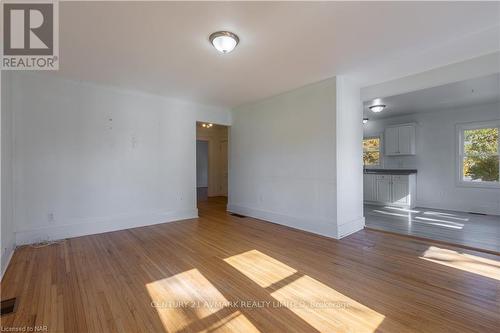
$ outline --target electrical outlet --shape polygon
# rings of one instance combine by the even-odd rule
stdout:
[[[52,213],[48,213],[47,218],[48,216],[48,222],[52,223],[53,222],[55,221],[54,217],[54,213],[50,212]]]

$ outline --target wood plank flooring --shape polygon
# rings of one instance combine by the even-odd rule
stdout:
[[[250,218],[233,217],[225,212],[225,200],[218,198],[199,205],[201,218],[70,239],[63,243],[42,248],[22,247],[17,249],[1,284],[2,298],[19,297],[17,313],[1,317],[1,329],[45,327],[48,332],[355,332],[497,332],[500,325],[500,257],[367,230],[361,231],[339,241],[333,240]]]

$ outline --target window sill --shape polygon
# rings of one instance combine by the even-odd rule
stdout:
[[[459,181],[457,184],[458,187],[471,188],[483,188],[496,189],[500,189],[500,183],[496,182],[485,182]]]

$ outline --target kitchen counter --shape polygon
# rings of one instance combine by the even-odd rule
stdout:
[[[416,174],[418,170],[414,169],[364,169],[364,173],[367,174],[374,174],[393,175],[405,175]]]

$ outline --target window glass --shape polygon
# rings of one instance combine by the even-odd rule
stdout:
[[[380,164],[380,139],[379,137],[375,137],[373,138],[367,138],[363,140],[363,164],[366,166],[379,166]]]
[[[491,127],[489,128],[469,129],[463,130],[462,134],[463,138],[462,143],[462,149],[463,153],[462,160],[462,180],[473,182],[499,182],[499,127]]]

